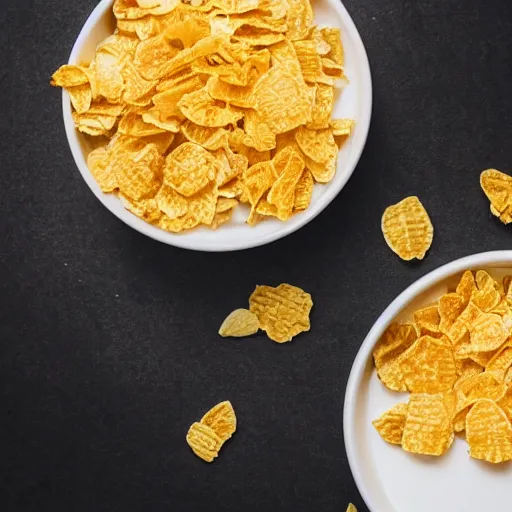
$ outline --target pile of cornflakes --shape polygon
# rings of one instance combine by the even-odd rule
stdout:
[[[117,23],[115,33],[100,44],[90,65],[64,65],[52,76],[52,85],[63,87],[70,93],[76,129],[99,139],[98,146],[88,156],[88,166],[103,192],[115,192],[131,213],[172,233],[204,225],[216,228],[230,219],[234,208],[241,202],[251,206],[247,222],[252,225],[270,215],[284,221],[310,205],[314,183],[327,183],[335,176],[338,150],[353,129],[353,120],[347,119],[331,120],[336,86],[344,83],[344,55],[339,29],[315,27],[309,0],[124,0],[115,0],[113,10]]]
[[[196,455],[207,462],[212,462],[218,455],[221,448],[226,441],[231,438],[236,429],[237,423],[235,412],[230,401],[225,401],[216,405],[204,415],[200,421],[192,424],[187,434],[186,439],[188,444]]]
[[[287,342],[300,333],[310,330],[310,312],[313,305],[311,295],[300,288],[287,284],[281,284],[277,287],[263,286],[257,286],[249,300],[250,309],[236,309],[224,321],[219,330],[219,334],[224,337],[241,337],[253,335],[260,329],[264,330],[270,339],[278,343]]]
[[[484,271],[479,269],[474,276],[470,271],[465,272],[455,290],[442,296],[437,303],[416,311],[411,323],[390,325],[374,349],[373,356],[378,375],[383,384],[393,391],[410,391],[409,402],[396,405],[373,423],[383,439],[413,453],[440,456],[451,447],[455,433],[465,433],[471,457],[498,464],[512,458],[512,276],[506,276],[500,284]]]

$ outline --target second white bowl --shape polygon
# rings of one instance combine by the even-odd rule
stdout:
[[[397,297],[378,319],[362,344],[353,365],[346,390],[344,412],[344,439],[349,462],[355,480],[361,494],[371,512],[478,512],[485,510],[505,511],[510,509],[512,463],[501,464],[496,466],[469,458],[466,440],[456,438],[448,453],[441,457],[430,457],[413,455],[383,441],[372,425],[372,420],[378,417],[396,403],[407,401],[408,394],[391,392],[381,383],[375,371],[372,355],[373,348],[391,321],[406,321],[414,310],[431,303],[454,286],[464,270],[488,269],[496,278],[512,273],[512,251],[497,251],[473,255],[451,262],[428,274],[413,284]]]

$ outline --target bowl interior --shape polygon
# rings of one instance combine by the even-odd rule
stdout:
[[[371,81],[369,67],[364,48],[358,33],[349,15],[338,0],[313,0],[316,23],[321,26],[333,26],[341,29],[345,53],[345,71],[351,82],[337,95],[333,117],[349,117],[356,120],[356,128],[339,154],[337,173],[331,184],[315,186],[311,205],[306,211],[296,215],[285,223],[275,219],[268,219],[253,227],[244,224],[248,214],[248,208],[241,206],[236,208],[232,220],[216,231],[203,227],[181,234],[168,233],[144,222],[126,210],[115,196],[102,193],[86,167],[87,154],[94,148],[94,141],[89,137],[76,132],[73,126],[69,99],[64,91],[63,100],[64,117],[68,139],[77,165],[84,178],[97,197],[112,213],[135,229],[151,237],[170,244],[192,249],[217,251],[241,249],[264,244],[282,237],[296,230],[313,218],[331,202],[344,185],[352,173],[364,146],[369,126],[371,111]],[[70,58],[70,63],[88,63],[92,58],[98,43],[113,33],[115,25],[110,0],[103,0],[97,7],[84,27],[76,43]]]
[[[414,311],[435,301],[443,294],[454,289],[464,269],[486,269],[494,277],[499,279],[512,272],[512,250],[496,253],[489,253],[466,259],[448,265],[426,276],[416,283],[395,300],[379,319],[368,335],[356,359],[349,381],[345,403],[345,442],[350,464],[357,484],[369,508],[374,512],[430,512],[435,509],[439,512],[475,512],[496,504],[496,510],[504,509],[510,497],[509,483],[512,476],[512,464],[503,464],[496,466],[469,458],[467,442],[457,435],[450,451],[442,457],[427,457],[410,454],[382,440],[373,427],[371,422],[396,403],[407,402],[409,393],[396,393],[389,390],[378,379],[371,356],[372,349],[386,327],[394,320],[401,322],[409,320]]]

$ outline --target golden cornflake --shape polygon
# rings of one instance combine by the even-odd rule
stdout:
[[[292,215],[295,198],[295,191],[304,170],[304,162],[300,155],[291,149],[285,166],[282,172],[272,186],[267,197],[268,202],[276,207],[276,216],[281,220],[286,220]]]
[[[183,96],[178,103],[178,106],[185,117],[186,117],[195,124],[206,127],[220,127],[235,123],[243,117],[243,113],[235,111],[230,107],[212,98],[204,88],[199,90],[192,92]]]
[[[228,132],[223,128],[210,128],[197,125],[189,121],[185,121],[180,127],[183,134],[189,141],[197,144],[208,150],[215,151],[225,146],[227,142]]]
[[[142,18],[149,15],[153,15],[158,16],[166,14],[172,11],[178,3],[177,0],[115,0],[113,8],[114,15],[119,19],[128,19],[130,20]]]
[[[155,197],[155,200],[160,211],[166,215],[171,220],[184,216],[188,210],[188,200],[173,189],[173,188],[164,183],[159,190]]]
[[[213,429],[201,423],[196,422],[193,423],[188,432],[186,438],[187,442],[195,454],[206,462],[212,462],[216,458],[223,443],[222,439],[217,435]]]
[[[168,61],[178,54],[180,49],[172,45],[168,38],[166,38],[164,34],[160,34],[142,41],[137,45],[134,57],[134,63],[142,76],[147,80],[154,80],[158,78],[158,69]]]
[[[127,113],[120,119],[118,127],[118,133],[135,137],[144,137],[164,133],[166,131],[152,124],[144,121],[141,115],[134,113]]]
[[[455,384],[454,389],[458,395],[463,395],[465,403],[482,398],[488,398],[496,401],[503,397],[506,391],[506,386],[493,375],[486,371],[472,376],[467,376],[461,379]]]
[[[212,76],[208,81],[206,85],[206,90],[213,99],[220,101],[228,102],[232,105],[245,108],[253,108],[254,104],[253,85],[245,86],[239,86],[227,83],[223,81],[217,76]]]
[[[463,296],[458,293],[449,293],[442,296],[439,300],[438,310],[439,316],[439,322],[438,327],[440,332],[447,333],[462,313],[466,306]]]
[[[332,131],[334,136],[337,137],[347,136],[351,134],[355,124],[354,120],[345,118],[343,119],[332,120],[330,124],[331,124]]]
[[[224,212],[216,212],[210,225],[209,225],[211,229],[215,230],[220,226],[230,220],[232,216],[233,211],[232,209]]]
[[[235,179],[240,179],[246,171],[248,166],[247,158],[243,155],[233,153],[230,148],[227,146],[220,149],[214,153],[219,169],[217,176],[216,181],[219,186],[222,186]]]
[[[458,379],[459,379],[456,384],[461,381],[483,372],[484,368],[472,360],[470,359],[466,359],[462,360],[456,360]]]
[[[487,352],[499,348],[507,339],[509,335],[509,331],[506,327],[502,319],[498,314],[486,313],[480,316],[473,324],[470,329],[471,342],[470,347],[472,352]]]
[[[436,339],[429,336],[422,336],[405,352],[399,357],[399,364],[403,381],[410,392],[415,393],[437,393],[451,390],[457,378],[456,366],[452,347],[450,342],[440,339]]]
[[[124,87],[124,83],[121,71],[121,62],[118,56],[114,55],[109,52],[100,49],[95,56],[94,65],[94,70],[96,82],[97,95],[103,97],[108,101],[112,103],[120,103]]]
[[[126,103],[139,106],[140,105],[146,105],[151,103],[150,93],[156,92],[156,81],[150,81],[143,78],[132,61],[126,60],[121,67],[121,73],[124,83],[123,99]]]
[[[475,280],[472,271],[465,271],[461,278],[461,279],[456,289],[456,293],[457,293],[463,297],[465,303],[468,303],[471,298],[473,294],[477,289]]]
[[[308,158],[319,164],[326,164],[334,159],[335,159],[338,149],[333,136],[332,131],[330,128],[319,130],[311,130],[301,126],[297,131],[295,135],[296,140],[300,148]]]
[[[290,28],[289,31],[289,37],[292,41],[302,39],[307,36],[307,32],[312,25],[313,19],[313,13],[310,2],[307,0],[288,0],[289,6],[287,14],[287,21]]]
[[[65,64],[53,74],[50,84],[67,89],[76,129],[87,136],[104,137],[110,141],[89,156],[89,169],[104,193],[115,193],[127,210],[144,220],[173,233],[191,229],[202,224],[215,229],[231,220],[233,212],[241,202],[251,206],[247,222],[251,226],[270,216],[285,221],[311,205],[315,183],[329,183],[336,175],[338,151],[352,131],[355,123],[349,119],[332,120],[337,87],[344,86],[343,53],[340,30],[315,27],[311,0],[119,0],[114,0],[112,8],[116,23],[114,33],[99,43],[91,60],[80,65]],[[226,202],[217,202],[218,198],[233,200],[228,209]]]
[[[87,112],[90,109],[92,101],[92,91],[91,87],[89,83],[81,85],[66,88],[68,92],[73,107],[75,111],[79,114]]]
[[[498,306],[501,301],[501,296],[498,288],[494,285],[494,281],[486,281],[482,282],[482,286],[478,286],[478,290],[472,294],[471,300],[479,309],[485,312],[489,312]]]
[[[289,341],[295,336],[310,329],[310,323],[309,316],[313,303],[310,295],[299,288],[288,284],[282,284],[275,288],[268,286],[257,286],[249,300],[250,310],[258,317],[260,328],[266,331],[268,336],[274,341],[281,343]]]
[[[121,202],[126,209],[138,217],[149,223],[157,222],[162,216],[162,212],[159,208],[157,201],[155,198],[135,200],[126,196],[120,192],[118,192],[118,196]]]
[[[299,61],[303,77],[306,82],[315,82],[322,74],[322,63],[321,58],[317,51],[317,43],[313,40],[300,40],[293,43],[297,57]]]
[[[489,169],[482,172],[480,178],[481,187],[491,203],[491,212],[501,220],[505,224],[512,222],[512,217],[510,213],[512,210],[512,177],[497,170],[493,169]]]
[[[325,163],[318,163],[306,156],[305,157],[306,167],[310,170],[316,182],[321,183],[327,183],[332,180],[335,175],[336,171],[336,157]]]
[[[492,375],[485,372],[476,374],[472,376],[468,375],[463,378],[461,377],[454,386],[454,390],[457,398],[456,403],[454,421],[454,432],[462,432],[466,426],[466,417],[471,408],[477,400],[484,398],[497,401],[503,398],[506,392],[506,386]]]
[[[135,34],[125,34],[117,33],[108,37],[97,46],[97,51],[102,51],[110,54],[120,59],[125,55],[133,56],[139,42]],[[87,69],[85,73],[88,73]]]
[[[188,142],[179,146],[166,158],[164,170],[164,176],[165,182],[181,194],[188,197],[196,193],[204,187],[215,178],[217,171],[215,160],[209,152],[197,144]]]
[[[450,447],[454,438],[451,412],[445,402],[444,394],[440,393],[438,394],[411,394],[409,400],[402,438],[402,448],[406,451],[418,454],[439,456],[445,453]]]
[[[88,156],[87,164],[96,181],[103,192],[112,192],[118,188],[117,178],[113,170],[108,161],[108,153],[106,147],[99,147],[91,152]]]
[[[321,34],[323,38],[328,44],[330,48],[329,52],[327,53],[326,57],[330,58],[333,62],[341,66],[345,65],[344,64],[344,52],[343,47],[341,43],[341,39],[340,30],[337,28],[332,28],[326,27],[321,29]]]
[[[372,424],[383,439],[389,443],[394,444],[401,445],[403,432],[407,413],[407,404],[403,403],[398,403],[386,412],[379,418],[373,421]]]
[[[378,376],[385,386],[394,391],[406,391],[407,389],[399,362],[399,356],[405,352],[417,340],[417,335],[415,327],[409,324],[399,325],[393,322],[386,330],[376,345],[373,352],[374,361],[377,369]]]
[[[305,169],[302,174],[302,175],[297,184],[295,191],[293,209],[296,211],[302,211],[307,209],[311,201],[313,190],[314,184],[314,180],[312,175],[309,169]]]
[[[254,87],[255,108],[259,116],[264,119],[272,132],[276,134],[286,132],[307,123],[311,120],[312,107],[309,95],[304,85],[297,78],[290,75],[279,67],[273,67],[258,80]],[[289,98],[294,98],[294,101],[289,101]]]
[[[320,83],[315,85],[315,98],[313,106],[311,122],[306,127],[310,129],[323,129],[328,128],[331,121],[331,117],[334,101],[334,87]],[[335,133],[333,127],[333,135],[349,135],[350,130],[346,133]],[[338,121],[333,121],[333,123],[338,123]],[[336,132],[340,132],[339,127]]]
[[[419,200],[416,196],[411,196],[394,205],[387,208],[382,217],[382,230],[385,239],[389,247],[402,259],[407,261],[416,258],[422,260],[430,247],[433,239],[434,230],[428,214]]]
[[[471,352],[471,345],[470,343],[469,350],[469,358],[471,359],[478,364],[483,367],[486,367],[494,355],[496,351],[482,352]]]
[[[51,81],[51,85],[66,88],[74,87],[89,84],[89,79],[83,67],[79,66],[71,65],[64,65],[55,72],[52,77]]]
[[[436,335],[439,331],[440,319],[440,315],[439,310],[437,305],[433,305],[417,310],[414,314],[414,321],[419,335],[429,334]]]
[[[404,352],[416,341],[417,337],[416,331],[414,326],[410,324],[404,324],[392,323],[386,330],[377,343],[373,351],[374,362],[378,369],[388,361],[397,358],[400,354]]]
[[[140,150],[136,152],[124,151],[121,148],[117,150],[111,149],[112,155],[110,161],[110,165],[116,175],[119,188],[123,194],[135,200],[137,200],[154,196],[160,187],[162,178],[162,170],[163,160],[157,148],[154,144],[147,144]]]
[[[403,392],[407,391],[407,387],[404,380],[402,370],[400,365],[400,361],[396,359],[390,359],[380,367],[377,371],[379,378],[381,381],[388,389],[399,392]]]
[[[512,275],[508,275],[503,278],[503,288],[505,296],[507,300],[512,301]]]
[[[237,422],[235,412],[230,401],[225,401],[218,404],[208,411],[201,419],[200,423],[207,426],[212,429],[219,438],[224,442],[232,437],[232,435],[236,430]]]
[[[199,219],[193,215],[188,212],[186,214],[180,217],[173,219],[171,219],[165,215],[163,215],[158,219],[157,225],[162,229],[174,233],[178,233],[185,230],[189,230],[197,227],[200,223]]]
[[[468,414],[466,420],[466,438],[470,448],[469,453],[471,457],[493,463],[500,463],[512,459],[512,426],[504,411],[493,400],[485,399],[481,399],[477,401]]]
[[[512,386],[509,381],[505,383],[508,387],[504,397],[500,399],[497,403],[503,410],[510,421],[512,421]]]
[[[228,315],[228,317],[223,322],[219,330],[219,334],[224,337],[242,337],[249,336],[256,333],[259,329],[259,324],[258,317],[252,312],[246,309],[237,309]]]
[[[270,189],[277,177],[274,168],[270,162],[261,162],[249,167],[244,174],[243,180],[244,188],[244,194],[250,204],[255,208],[264,194]]]
[[[186,214],[176,217],[176,207],[180,205],[173,202],[168,207],[172,213],[172,218],[167,215],[163,215],[158,221],[158,226],[165,230],[175,233],[194,228],[201,224],[212,226],[216,216],[216,207],[218,196],[218,189],[215,182],[212,182],[197,193],[186,198],[187,204]]]
[[[208,462],[212,462],[217,456],[224,442],[229,439],[236,430],[237,422],[235,412],[230,401],[225,401],[218,404],[208,411],[203,417],[200,422],[193,423],[188,432],[186,438],[187,442],[197,456]]]
[[[508,371],[512,365],[512,345],[510,340],[504,347],[497,351],[489,361],[486,366],[486,372],[492,374],[496,379],[500,381],[504,381]]]
[[[478,270],[475,274],[475,280],[478,288],[483,289],[488,286],[492,288],[498,289],[499,287],[498,283],[493,280],[489,273],[483,270]]]
[[[224,213],[230,210],[238,205],[238,200],[233,198],[229,198],[219,197],[219,198],[216,205],[216,213]]]
[[[218,198],[218,188],[216,183],[212,182],[196,194],[189,197],[187,214],[198,220],[199,223],[206,225],[211,225],[216,213],[216,206]]]

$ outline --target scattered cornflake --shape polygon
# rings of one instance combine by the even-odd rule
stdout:
[[[256,333],[259,329],[259,324],[258,317],[250,311],[246,309],[236,309],[226,317],[219,330],[219,334],[224,337],[242,337],[249,336]]]
[[[230,221],[234,210],[244,203],[250,208],[246,221],[250,226],[269,218],[285,221],[311,206],[315,184],[331,182],[336,173],[338,152],[354,129],[355,123],[350,119],[331,119],[338,90],[348,83],[344,73],[344,53],[339,28],[315,27],[311,0],[114,0],[112,10],[117,24],[114,33],[98,44],[95,54],[87,64],[62,66],[52,76],[51,85],[67,89],[72,107],[72,115],[77,130],[97,140],[88,158],[89,169],[103,192],[116,194],[129,211],[147,222],[174,233],[205,226],[215,230]],[[215,204],[223,199],[233,199],[232,207],[224,209]]]
[[[270,339],[279,343],[287,342],[300,333],[310,329],[310,321],[309,316],[313,303],[310,295],[299,288],[288,284],[282,284],[275,288],[268,286],[257,286],[249,300],[250,310],[258,317],[260,328],[266,332]]]
[[[206,462],[212,462],[218,455],[223,443],[220,437],[209,427],[200,423],[196,422],[191,425],[186,437],[187,442],[195,454]]]
[[[201,419],[201,423],[211,428],[221,439],[224,442],[229,439],[236,430],[236,426],[237,422],[235,412],[230,401],[225,401],[218,404],[208,411]]]
[[[402,259],[408,261],[414,258],[422,260],[432,243],[434,230],[428,214],[417,196],[410,196],[396,204],[388,207],[384,212],[381,224],[383,235],[389,247]]]
[[[235,413],[231,403],[227,400],[218,404],[208,411],[203,417],[200,422],[196,422],[191,425],[186,437],[187,442],[196,455],[207,462],[211,462],[217,457],[220,450],[226,440],[230,439],[233,434],[236,430],[237,422]]]
[[[493,215],[497,217],[505,224],[512,222],[512,177],[495,169],[489,169],[482,172],[480,176],[480,184],[482,189],[490,202],[490,210]]]
[[[385,442],[401,445],[404,450],[419,454],[439,456],[446,452],[452,444],[454,433],[464,433],[469,444],[471,457],[497,463],[512,459],[512,332],[512,299],[509,295],[512,279],[508,276],[498,282],[487,271],[479,270],[475,272],[467,271],[461,274],[458,284],[441,296],[437,302],[417,310],[410,315],[415,323],[391,323],[373,349],[373,357],[378,376],[384,385],[394,391],[411,393],[408,404],[397,404],[372,423]]]

